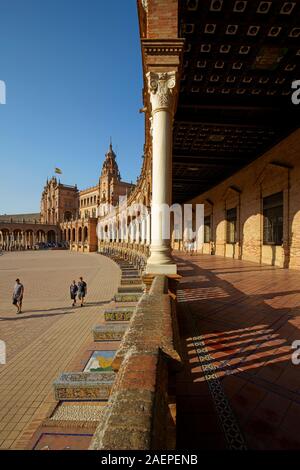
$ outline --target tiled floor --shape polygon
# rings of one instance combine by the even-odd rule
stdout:
[[[300,365],[293,365],[291,346],[294,340],[300,340],[300,272],[213,256],[201,256],[185,257],[180,255],[177,259],[179,272],[182,276],[178,290],[178,307],[182,342],[186,367],[179,377],[177,386],[178,398],[178,445],[182,448],[218,449],[227,448],[274,449],[300,449]]]
[[[92,339],[92,327],[103,320],[103,311],[115,293],[120,279],[120,270],[111,260],[96,254],[82,254],[65,251],[38,252],[7,253],[0,259],[0,339],[6,341],[7,349],[7,365],[0,365],[0,448],[4,449],[13,448],[24,430],[31,421],[37,410],[47,406],[47,398],[52,390],[52,383],[62,371],[66,371],[84,344]],[[81,275],[86,279],[88,286],[87,305],[83,308],[70,309],[69,284],[73,279],[77,279]],[[25,286],[24,311],[23,315],[16,315],[15,310],[11,303],[11,291],[16,277],[20,277]]]

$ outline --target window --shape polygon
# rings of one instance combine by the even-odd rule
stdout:
[[[272,195],[268,197],[263,198],[263,245],[282,245],[283,239],[283,193],[281,192]]]
[[[209,215],[204,217],[204,243],[209,243],[211,240],[211,216]]]
[[[232,244],[236,243],[236,236],[237,216],[237,208],[233,208],[226,211],[226,219],[227,223],[226,230],[226,242],[230,244],[231,243]]]

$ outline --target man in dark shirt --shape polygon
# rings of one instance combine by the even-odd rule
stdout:
[[[71,283],[70,288],[70,292],[71,300],[73,301],[72,306],[73,307],[74,307],[76,303],[76,299],[78,290],[78,287],[75,281],[75,280]]]
[[[80,281],[78,283],[78,297],[81,302],[81,307],[83,307],[85,297],[87,293],[87,285],[85,281],[84,281],[82,277],[80,277]]]

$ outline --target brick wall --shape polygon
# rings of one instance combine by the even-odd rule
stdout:
[[[213,243],[204,245],[202,251],[210,254],[213,244],[217,255],[232,257],[286,267],[300,269],[300,130],[297,130],[254,162],[248,166],[209,191],[190,201],[194,203],[205,203],[205,215],[212,214],[212,235]],[[263,245],[263,231],[262,198],[283,190],[284,202],[284,233],[282,246]],[[238,240],[235,245],[226,244],[226,231],[225,210],[237,206],[237,226]],[[211,201],[213,205],[206,203],[207,198]]]
[[[178,0],[149,0],[148,3],[147,26],[147,37],[150,39],[169,39],[178,37]]]

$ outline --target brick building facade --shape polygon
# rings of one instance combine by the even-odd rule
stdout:
[[[97,237],[98,209],[100,202],[104,207],[106,203],[114,207],[118,202],[120,196],[125,196],[130,193],[134,186],[133,184],[122,181],[116,158],[111,142],[109,148],[105,156],[98,184],[86,189],[74,193],[74,203],[77,207],[75,214],[71,217],[62,221],[60,225],[62,236],[62,240],[68,243],[71,250],[78,251],[96,251],[98,247]]]
[[[193,199],[189,202],[193,204],[204,204],[205,227],[204,234],[204,245],[200,247],[198,251],[207,254],[212,254],[285,267],[300,269],[300,163],[299,159],[300,131],[297,130],[266,153],[260,158],[210,190]],[[173,243],[174,248],[182,248],[182,244]]]

